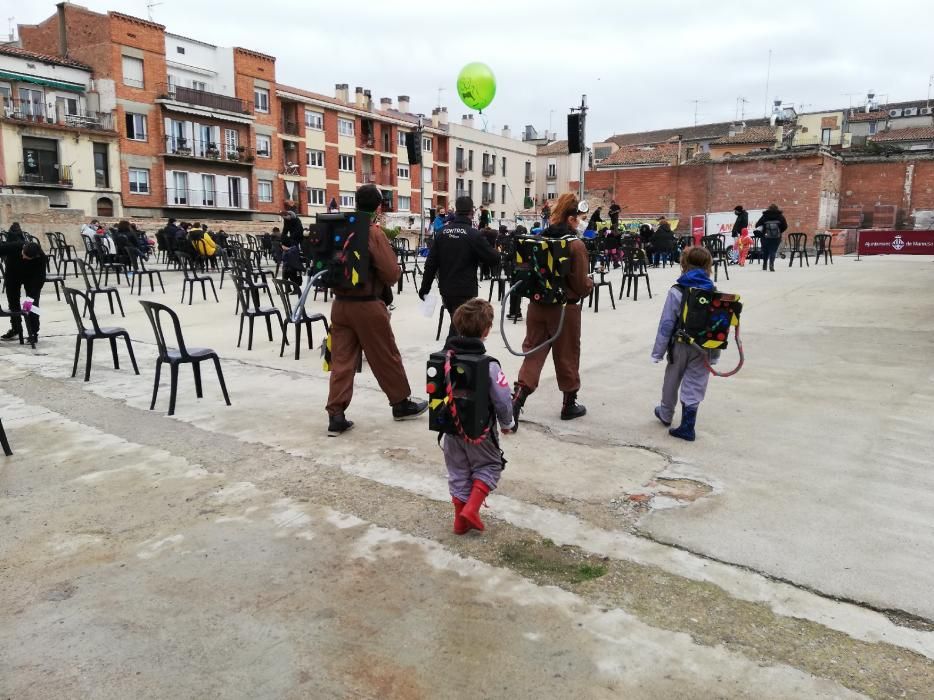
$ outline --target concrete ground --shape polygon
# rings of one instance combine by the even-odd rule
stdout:
[[[0,698],[323,697],[374,698],[543,697],[934,697],[933,515],[925,497],[934,483],[930,472],[934,318],[928,296],[931,258],[838,258],[831,268],[734,269],[719,287],[743,294],[746,367],[733,379],[712,379],[693,445],[672,440],[651,414],[664,372],[648,356],[664,293],[676,277],[671,269],[651,271],[654,295],[585,313],[582,399],[590,414],[570,424],[557,420],[561,401],[550,368],[528,406],[520,433],[503,439],[509,466],[484,515],[489,527],[483,535],[453,536],[441,453],[424,422],[396,424],[366,367],[348,415],[358,425],[342,439],[325,438],[327,376],[307,347],[298,363],[258,332],[253,350],[237,349],[233,288],[219,290],[221,300],[180,305],[177,273],[165,273],[168,295],[144,293],[179,310],[188,343],[218,349],[234,405],[225,407],[211,371],[205,373],[205,399],[196,400],[190,373],[181,373],[177,414],[169,419],[166,372],[156,411],[149,412],[155,354],[152,332],[136,300],[123,291],[127,317],[103,317],[130,330],[142,374],[112,368],[106,343],[98,346],[90,383],[70,378],[75,324],[49,287],[43,297],[42,339],[37,351],[6,344],[0,348],[0,413],[16,453],[0,465]],[[422,317],[409,287],[398,297],[393,323],[415,394],[420,394],[437,321]],[[519,367],[496,333],[487,345],[513,379]],[[507,335],[518,345],[523,328],[508,324]]]

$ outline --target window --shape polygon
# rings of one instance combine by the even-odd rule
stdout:
[[[401,195],[397,197],[398,209],[400,211],[410,211],[411,207],[411,196],[403,196]]]
[[[181,46],[177,46],[177,53],[180,54],[185,54],[186,52],[185,48]]]
[[[257,112],[265,113],[269,113],[269,90],[265,88],[254,87],[254,98],[255,108]]]
[[[468,153],[468,170],[473,171],[474,158],[474,154],[473,150],[469,150]]]
[[[550,178],[555,178],[557,175],[557,164],[556,159],[549,159],[547,165],[547,176]]]
[[[355,156],[341,154],[339,157],[339,170],[347,172],[355,172]]]
[[[556,185],[554,184],[548,184],[547,187],[546,198],[550,200],[557,198]]]
[[[501,213],[501,219],[505,219],[506,218],[506,214],[503,210]]]
[[[473,180],[468,180],[468,185],[467,196],[473,198],[474,187],[473,186]]]
[[[506,177],[507,173],[507,162],[505,157],[501,157],[501,168],[502,176]]]
[[[323,114],[319,112],[308,110],[306,109],[304,113],[305,115],[305,126],[310,129],[321,130],[323,129]]]
[[[109,179],[109,167],[108,148],[107,144],[99,143],[93,143],[93,152],[95,176],[95,186],[101,188],[107,188],[110,186]]]
[[[114,213],[113,200],[107,197],[102,197],[97,200],[96,211],[98,217],[113,217]]]
[[[136,88],[144,88],[144,78],[143,59],[126,56],[122,56],[123,80],[124,85]]]
[[[76,98],[64,97],[56,97],[56,112],[68,115],[78,115],[78,101]]]
[[[397,173],[399,178],[406,179],[410,179],[410,169],[409,165],[400,164],[397,169]]]
[[[6,110],[12,110],[12,88],[8,85],[0,85],[0,98],[2,98],[2,107]]]
[[[338,120],[338,132],[340,135],[353,137],[355,132],[354,127],[354,121],[346,119],[340,118]]]
[[[147,115],[131,113],[126,113],[126,134],[128,139],[139,141],[147,141]]]
[[[189,191],[188,190],[188,173],[184,172],[173,172],[173,187],[170,191],[170,197],[173,204],[188,204]]]
[[[422,144],[422,150],[425,152],[432,152],[432,139],[429,137],[424,137]]]
[[[877,130],[877,126],[876,122],[870,122],[869,125],[869,135],[873,135],[875,134]]]
[[[150,171],[146,169],[129,168],[128,172],[129,176],[129,192],[136,194],[147,194],[150,192],[149,179]]]
[[[325,201],[326,193],[324,189],[308,189],[308,200],[310,205],[321,206],[325,206]]]
[[[404,147],[406,146],[406,136],[407,132],[400,130],[398,132],[398,145]]]
[[[234,129],[225,129],[224,132],[225,157],[230,160],[239,160],[239,133]]]
[[[204,174],[202,177],[202,206],[206,206],[211,207],[216,206],[216,188],[215,177],[214,175]]]
[[[266,180],[257,180],[257,193],[259,202],[269,203],[273,201],[273,185],[272,181]]]
[[[341,191],[339,195],[339,203],[341,207],[352,208],[356,208],[355,196],[354,192]]]
[[[455,160],[456,168],[463,169],[464,165],[464,149],[461,147],[457,147]]]
[[[425,183],[432,183],[432,169],[429,167],[423,167],[421,168],[423,175],[422,181]]]
[[[526,200],[530,199],[531,195],[531,193],[530,188],[526,187],[524,191],[524,199]]]
[[[832,129],[828,128],[822,128],[821,133],[821,145],[829,146],[831,142]]]
[[[458,197],[462,196],[466,194],[464,187],[464,180],[460,178],[456,179],[455,195]]]
[[[207,91],[207,85],[205,82],[192,80],[192,89],[198,91]]]
[[[24,88],[19,88],[19,96],[21,103],[21,111],[28,116],[39,117],[45,117],[45,105],[42,91]]]
[[[256,135],[256,144],[257,156],[267,158],[271,158],[271,138],[266,135]]]
[[[24,179],[29,181],[55,184],[64,182],[69,171],[59,165],[58,151],[59,143],[56,139],[43,139],[24,136],[22,140],[23,166],[23,173]]]
[[[306,149],[306,163],[309,167],[322,168],[324,167],[324,151],[316,150]]]
[[[501,186],[501,203],[504,204],[506,203],[506,186],[505,184]]]

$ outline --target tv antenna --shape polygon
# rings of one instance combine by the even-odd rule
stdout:
[[[153,0],[148,0],[146,5],[148,14],[149,21],[154,21],[154,13],[153,11],[155,7],[165,4],[162,2],[156,2]]]
[[[736,103],[735,118],[738,122],[745,119],[745,105],[751,102],[744,97],[740,96],[741,97],[737,97]]]
[[[698,126],[699,105],[708,101],[706,100],[696,99],[687,101],[694,104],[694,126]]]
[[[437,107],[440,109],[442,106],[442,92],[446,91],[446,88],[442,87],[437,88],[438,96],[438,102]]]

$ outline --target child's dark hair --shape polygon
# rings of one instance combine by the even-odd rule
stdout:
[[[460,336],[472,338],[481,338],[492,328],[494,317],[494,311],[492,305],[488,302],[478,298],[474,298],[467,301],[456,310],[452,319],[452,323]]]
[[[713,260],[711,254],[706,248],[698,246],[691,246],[683,250],[680,259],[681,268],[686,271],[692,269],[702,269],[709,275],[712,271]]]

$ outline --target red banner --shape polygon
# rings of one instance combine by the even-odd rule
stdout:
[[[705,215],[691,215],[691,230],[693,242],[695,246],[701,245],[701,240],[705,234],[705,229],[706,219]]]
[[[865,230],[859,230],[858,235],[858,255],[898,254],[905,255],[934,255],[934,231]]]

